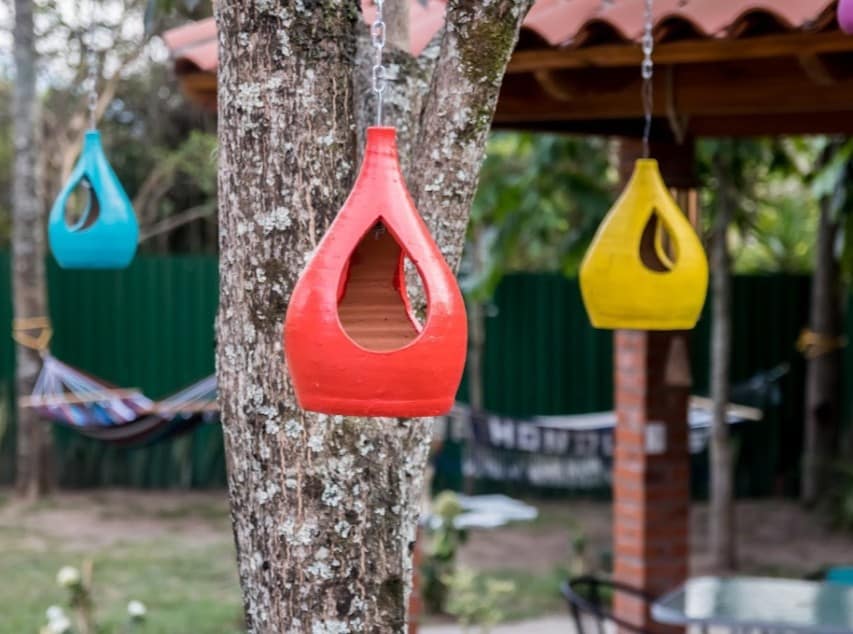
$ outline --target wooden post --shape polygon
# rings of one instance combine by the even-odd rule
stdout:
[[[617,416],[613,480],[614,528],[613,538],[615,579],[656,597],[685,581],[688,573],[690,488],[687,416],[691,381],[686,332],[617,331],[614,336],[615,405]],[[653,146],[652,155],[659,159],[662,174],[670,187],[686,190],[692,186],[692,143],[683,145]],[[653,621],[644,602],[623,594],[616,594],[614,605],[615,616],[648,631],[673,631]],[[621,173],[625,182],[642,146],[632,141],[623,143],[621,154]]]

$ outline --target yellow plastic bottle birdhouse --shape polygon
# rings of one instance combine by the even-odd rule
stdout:
[[[705,299],[708,283],[708,265],[704,249],[692,226],[676,204],[661,177],[657,161],[652,159],[639,159],[626,189],[602,222],[583,260],[580,271],[580,286],[584,303],[593,327],[605,329],[667,330],[692,329],[698,321]]]

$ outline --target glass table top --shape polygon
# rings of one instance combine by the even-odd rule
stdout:
[[[655,602],[652,607],[652,615],[658,622],[683,625],[689,624],[722,625],[734,627],[752,627],[770,630],[795,630],[828,634],[853,633],[853,586],[828,582],[817,582],[789,579],[741,577],[697,577],[687,581],[684,585]]]

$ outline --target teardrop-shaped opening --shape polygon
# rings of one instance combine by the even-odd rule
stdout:
[[[649,270],[656,272],[670,272],[674,267],[678,256],[676,246],[672,236],[666,224],[659,215],[656,209],[653,209],[645,226],[641,237],[639,253],[641,261]]]
[[[374,351],[390,351],[404,347],[418,337],[421,328],[411,309],[410,297],[417,296],[416,288],[410,288],[404,265],[405,251],[381,221],[375,224],[363,237],[351,255],[339,286],[338,299],[338,314],[341,325],[348,336],[361,347]]]
[[[67,197],[64,210],[64,220],[69,230],[73,232],[88,229],[97,221],[99,214],[99,203],[89,179],[84,175]]]

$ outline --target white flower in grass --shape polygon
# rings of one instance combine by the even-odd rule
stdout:
[[[145,605],[141,602],[137,600],[133,600],[128,603],[127,610],[128,614],[132,620],[139,621],[143,620],[147,613],[147,609]]]
[[[46,630],[51,634],[66,634],[71,631],[71,623],[69,619],[63,615],[59,618],[50,621],[47,626]]]
[[[49,622],[61,619],[66,618],[63,608],[57,605],[53,605],[48,607],[46,611],[46,617]]]
[[[78,586],[81,582],[81,576],[79,571],[77,568],[70,566],[65,566],[59,570],[56,578],[57,582],[61,587],[70,588]]]

